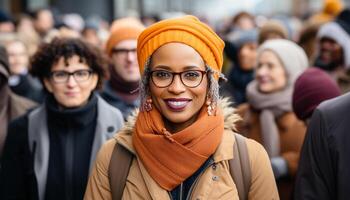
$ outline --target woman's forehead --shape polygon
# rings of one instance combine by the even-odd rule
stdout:
[[[151,61],[151,68],[167,68],[175,71],[177,70],[193,68],[205,70],[205,65],[204,61],[198,52],[190,46],[180,43],[169,43],[164,45],[159,48],[152,54]]]

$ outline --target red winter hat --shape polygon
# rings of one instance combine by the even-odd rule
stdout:
[[[299,119],[304,120],[310,117],[317,106],[322,102],[329,99],[339,96],[341,92],[337,84],[327,73],[322,70],[317,68],[311,67],[303,72],[298,78],[295,83],[294,88],[292,102],[294,111],[296,115]]]

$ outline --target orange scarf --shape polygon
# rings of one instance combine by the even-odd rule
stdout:
[[[164,128],[162,117],[158,110],[154,108],[149,112],[140,112],[137,118],[135,126],[135,131],[133,135],[133,144],[139,158],[152,178],[163,188],[169,191],[173,189],[197,171],[200,167],[216,150],[221,141],[224,129],[224,118],[221,110],[217,111],[216,116],[208,116],[205,106],[201,110],[197,120],[193,124],[181,131],[171,134]]]

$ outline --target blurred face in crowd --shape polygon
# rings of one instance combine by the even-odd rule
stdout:
[[[265,93],[270,93],[275,92],[282,89],[286,86],[287,82],[287,79],[285,70],[280,60],[276,54],[271,51],[267,50],[266,50],[261,53],[261,54],[258,59],[258,62],[256,70],[256,79],[258,83],[258,88],[260,92]]]
[[[35,21],[35,26],[37,30],[41,33],[45,33],[52,29],[54,25],[54,21],[52,13],[50,10],[41,10],[37,15],[37,17]]]
[[[113,49],[112,50],[112,60],[115,72],[123,79],[127,82],[132,82],[139,81],[140,79],[139,67],[138,66],[136,49],[137,47],[137,40],[133,39],[129,39],[131,40],[124,40],[115,45]]]
[[[237,21],[236,26],[243,30],[249,30],[254,28],[255,26],[254,22],[252,18],[248,16],[244,16],[240,17]]]
[[[336,67],[343,65],[344,61],[343,56],[343,52],[342,48],[337,42],[330,38],[324,37],[319,42],[320,53],[319,54],[319,58],[324,64],[329,65]]]
[[[205,64],[201,56],[191,47],[187,45],[179,43],[168,43],[157,49],[152,56],[151,65],[151,71],[150,90],[153,102],[156,107],[161,113],[165,120],[166,128],[174,132],[184,129],[193,123],[197,118],[199,112],[206,100],[208,81],[205,71]],[[175,75],[171,73],[183,73]]]
[[[101,42],[98,36],[97,30],[95,29],[89,28],[91,29],[85,29],[82,34],[82,35],[87,42],[96,46],[100,46],[101,44]]]
[[[27,70],[28,69],[29,57],[26,47],[22,42],[18,41],[13,41],[6,45],[6,49],[8,53],[9,57],[10,70],[11,74],[20,74]]]
[[[91,68],[86,64],[79,61],[79,56],[75,55],[68,59],[68,65],[65,64],[63,56],[61,57],[57,63],[52,66],[51,72],[51,76],[44,79],[45,88],[51,93],[53,94],[57,102],[64,108],[73,108],[82,106],[86,104],[92,92],[97,86],[98,78],[97,74],[93,72]]]
[[[19,20],[18,24],[17,25],[17,31],[20,32],[32,32],[34,29],[33,21],[28,17],[21,17]]]
[[[238,56],[240,64],[241,69],[246,71],[251,70],[253,69],[256,63],[257,51],[257,44],[253,42],[250,42],[245,44],[240,48]]]
[[[1,22],[0,25],[0,33],[11,33],[15,31],[15,27],[13,23],[11,22]]]

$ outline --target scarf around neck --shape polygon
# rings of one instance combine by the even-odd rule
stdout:
[[[221,141],[224,129],[224,117],[221,110],[218,110],[215,116],[208,116],[205,105],[201,110],[197,119],[192,125],[176,133],[171,134],[165,129],[163,120],[160,112],[155,107],[149,112],[144,111],[139,113],[137,118],[133,135],[133,145],[141,161],[152,178],[163,188],[170,191],[189,177],[215,152]]]
[[[291,102],[292,98],[293,87],[289,85],[282,90],[276,92],[270,93],[262,93],[258,90],[258,86],[255,80],[248,85],[247,90],[247,98],[248,102],[254,110],[260,111],[259,119],[261,125],[262,137],[263,145],[267,151],[268,155],[271,157],[280,156],[280,143],[279,132],[276,123],[275,119],[279,117],[285,113],[292,110],[292,106]]]
[[[118,93],[123,93],[131,95],[134,95],[134,93],[131,93],[131,92],[136,90],[139,86],[139,81],[131,82],[127,82],[117,73],[112,65],[109,66],[110,76],[110,80],[111,86],[114,90],[120,92]],[[134,92],[138,94],[138,91]]]

